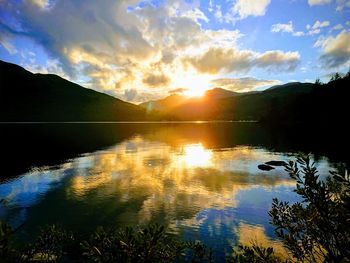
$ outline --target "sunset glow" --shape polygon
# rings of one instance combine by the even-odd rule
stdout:
[[[205,149],[202,145],[203,144],[193,144],[191,145],[186,145],[184,151],[185,151],[184,156],[186,163],[188,167],[205,167],[210,166],[212,156],[212,152],[209,150]]]
[[[227,1],[220,0],[206,1],[161,1],[157,0],[143,1],[128,0],[124,1],[105,0],[102,4],[98,1],[27,0],[0,1],[0,59],[17,64],[33,72],[56,74],[86,87],[100,91],[132,103],[138,103],[161,99],[175,93],[190,96],[201,96],[206,90],[218,87],[237,92],[260,90],[279,84],[293,81],[312,82],[317,78],[326,79],[335,71],[346,72],[350,65],[348,44],[350,40],[349,4],[345,1],[288,1],[282,4],[274,1],[245,1],[241,0]],[[279,14],[289,14],[285,18]]]

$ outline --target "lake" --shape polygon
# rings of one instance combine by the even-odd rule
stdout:
[[[0,219],[10,223],[14,227],[24,223],[17,236],[18,242],[31,240],[38,232],[40,226],[57,223],[84,236],[99,226],[112,226],[123,227],[156,222],[166,225],[170,231],[184,239],[199,240],[213,248],[216,259],[222,260],[234,245],[255,242],[267,246],[274,246],[278,253],[286,253],[274,234],[274,229],[269,223],[268,211],[274,197],[295,203],[298,199],[293,191],[295,184],[281,166],[269,172],[258,170],[258,165],[271,160],[293,160],[299,152],[311,153],[322,176],[326,175],[340,163],[349,164],[348,155],[339,150],[345,144],[341,136],[331,136],[328,129],[287,129],[266,128],[254,123],[201,122],[197,123],[130,123],[0,124],[2,142],[0,198],[4,200],[0,205]]]

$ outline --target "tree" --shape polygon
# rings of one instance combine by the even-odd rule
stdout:
[[[350,78],[350,69],[349,69],[344,78]]]
[[[337,72],[334,74],[333,74],[330,80],[330,82],[335,81],[341,79],[341,75]]]
[[[277,235],[291,252],[296,259],[301,260],[315,262],[322,260],[329,262],[349,262],[350,256],[350,177],[345,170],[337,172],[331,172],[331,176],[324,180],[320,180],[316,169],[314,163],[310,164],[310,157],[299,157],[296,162],[290,161],[285,167],[291,178],[297,181],[295,192],[300,196],[302,201],[291,205],[287,202],[281,202],[274,198],[272,208],[269,213],[271,217],[271,223],[276,227],[275,231]]]
[[[315,82],[315,85],[319,86],[323,85],[323,84],[318,77]]]

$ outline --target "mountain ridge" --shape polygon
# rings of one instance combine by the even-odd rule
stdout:
[[[48,74],[32,73],[17,65],[8,62],[0,61],[0,92],[1,96],[0,101],[0,121],[16,121],[108,121],[131,120],[142,120],[146,119],[146,115],[145,111],[136,105],[97,91],[83,87],[54,74]]]
[[[194,97],[190,98],[177,94],[173,94],[165,98],[136,105],[111,96],[107,94],[88,89],[53,74],[34,74],[17,65],[0,61],[0,122],[28,122],[47,121],[51,122],[84,121],[92,122],[97,121],[145,121],[149,120],[166,121],[228,120],[232,121],[249,120],[259,121],[263,123],[294,123],[310,121],[340,121],[346,119],[347,105],[350,97],[349,90],[343,87],[350,86],[350,78],[349,73],[343,77],[334,78],[327,84],[317,84],[296,82],[277,85],[263,91],[240,93],[234,92],[220,88],[209,90],[201,97]]]

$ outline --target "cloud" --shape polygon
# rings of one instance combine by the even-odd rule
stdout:
[[[336,0],[336,11],[341,11],[345,8],[347,7],[348,9],[350,6],[350,0]],[[319,5],[323,5],[328,4],[332,2],[332,0],[308,0],[309,5],[312,6]]]
[[[271,27],[271,32],[283,32],[290,33],[294,36],[303,36],[304,34],[304,32],[300,31],[295,32],[294,29],[292,21],[287,22],[289,23],[283,24],[284,23],[273,24]]]
[[[345,8],[347,7],[350,8],[350,1],[348,0],[337,0],[336,2],[337,4],[336,11],[341,11]]]
[[[350,60],[350,30],[343,30],[335,37],[332,36],[319,38],[314,46],[322,48],[322,54],[320,58],[323,64],[324,65],[329,68],[335,68],[346,65]]]
[[[334,26],[333,26],[331,30],[332,31],[340,30],[344,28],[342,24],[338,24]]]
[[[200,25],[209,19],[201,10],[198,1],[184,1],[174,0],[161,2],[156,6],[147,1],[131,0],[116,1],[112,0],[83,0],[67,1],[61,0],[51,1],[39,0],[17,1],[0,1],[0,10],[11,20],[2,20],[0,24],[1,45],[14,53],[17,46],[13,45],[18,38],[25,39],[44,49],[44,53],[54,62],[49,69],[83,85],[130,101],[137,102],[164,97],[171,91],[180,87],[186,89],[195,82],[209,85],[216,73],[246,72],[255,67],[268,71],[275,70],[284,71],[293,69],[296,62],[289,58],[290,53],[278,51],[258,52],[242,49],[238,43],[243,34],[238,30],[230,29],[212,30]],[[248,16],[263,15],[270,1],[237,1],[235,15],[241,18]],[[36,62],[25,65],[29,69],[42,72],[45,64],[41,63],[41,69]],[[282,59],[272,58],[274,53]],[[263,55],[270,57],[265,60]]]
[[[276,85],[280,83],[280,81],[276,80],[263,80],[250,77],[245,77],[243,78],[224,78],[216,79],[211,82],[213,86],[228,89],[232,91],[239,92],[244,92],[253,91],[261,87]]]
[[[308,24],[306,27],[308,31],[308,34],[311,35],[315,35],[320,33],[322,28],[327,27],[331,24],[330,23],[329,21],[324,21],[322,22],[318,20],[313,24],[315,25],[311,26]]]
[[[0,45],[1,45],[6,49],[8,53],[12,55],[18,53],[18,50],[14,47],[16,46],[13,46],[7,37],[0,35]]]
[[[236,49],[222,48],[209,48],[206,52],[195,57],[189,57],[184,59],[184,63],[189,63],[201,73],[216,74],[222,71],[226,73],[238,71],[246,71],[250,69],[253,58],[253,52],[249,51],[241,51]]]
[[[270,3],[270,0],[237,0],[233,8],[233,10],[239,14],[240,18],[245,18],[249,16],[261,16],[265,15],[267,8]]]
[[[279,71],[293,71],[299,62],[300,56],[298,52],[283,52],[278,50],[263,52],[265,53],[259,53],[248,50],[241,50],[230,48],[210,48],[203,54],[197,57],[184,58],[184,63],[190,64],[200,72],[210,74],[240,72],[246,72],[255,67],[266,69],[270,71],[278,70]]]
[[[271,32],[284,32],[293,33],[294,31],[293,25],[291,20],[290,22],[289,20],[289,23],[285,24],[280,23],[272,25],[271,30]]]
[[[48,1],[50,0],[30,0],[27,2],[29,2],[34,5],[38,6],[39,8],[44,9],[48,7],[49,7],[50,2]]]
[[[180,94],[185,92],[189,90],[185,88],[177,88],[175,89],[169,90],[168,92],[169,94],[180,93]]]
[[[137,96],[137,90],[135,89],[128,89],[124,91],[125,98],[129,101],[133,101],[136,96]]]
[[[147,74],[143,80],[142,80],[144,84],[146,84],[151,87],[157,87],[166,86],[170,83],[170,79],[166,76],[162,74]]]
[[[297,52],[284,52],[277,50],[275,51],[268,51],[264,53],[259,55],[256,59],[256,63],[257,67],[263,68],[274,71],[293,71],[299,63],[300,61],[300,54]]]
[[[321,5],[328,4],[332,2],[332,0],[308,0],[308,4],[311,6],[317,5]]]

